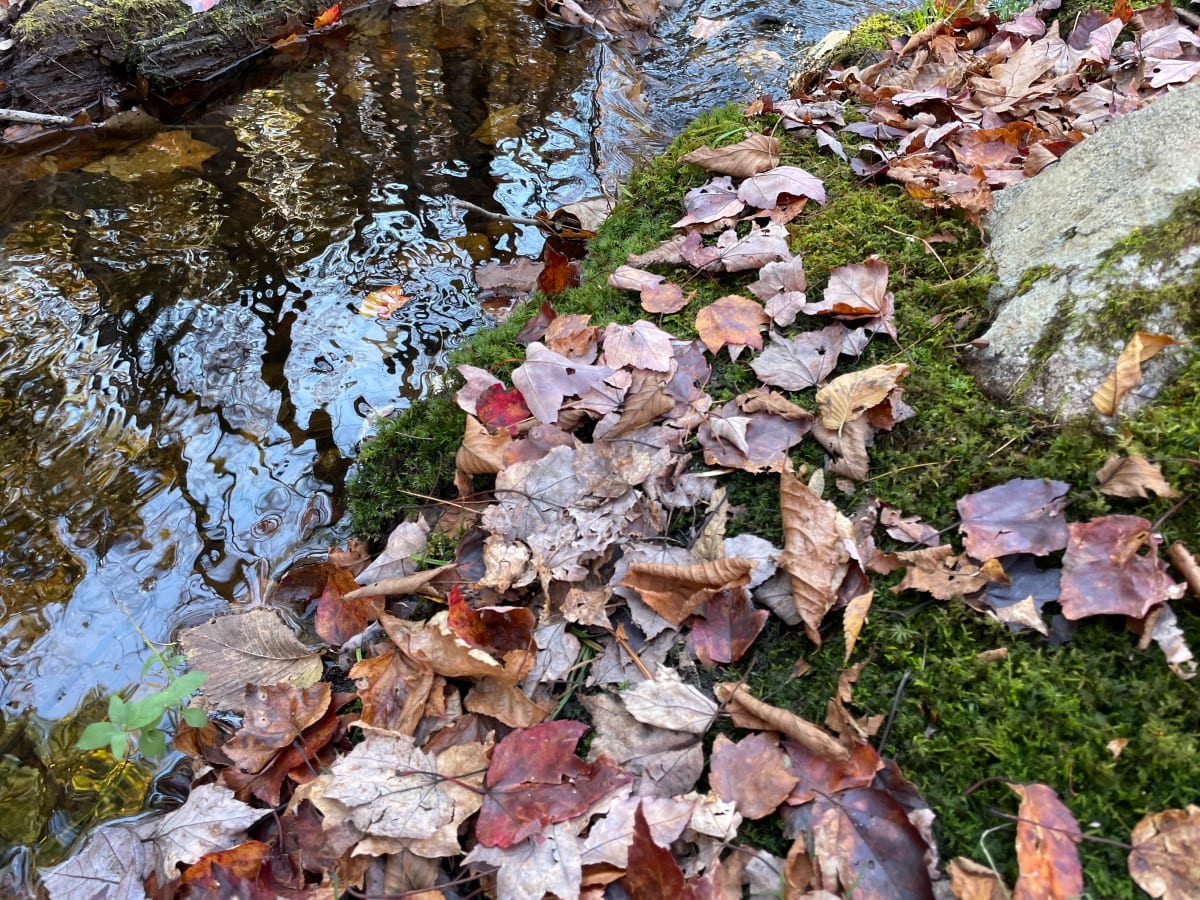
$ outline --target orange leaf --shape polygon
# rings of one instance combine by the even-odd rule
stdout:
[[[1052,789],[1042,784],[1008,784],[1022,798],[1018,813],[1016,846],[1020,873],[1013,894],[1014,900],[1053,900],[1076,897],[1085,890],[1077,845],[1082,836],[1077,821]]]
[[[1141,365],[1167,346],[1185,343],[1164,334],[1153,334],[1139,331],[1135,333],[1119,356],[1113,369],[1091,399],[1093,404],[1102,415],[1111,416],[1115,414],[1122,400],[1142,380]]]
[[[696,330],[710,352],[717,353],[725,345],[731,345],[731,356],[735,357],[742,347],[748,346],[754,349],[763,349],[761,332],[769,321],[769,317],[761,304],[751,299],[730,294],[699,310],[696,319]]]
[[[339,21],[341,14],[340,3],[336,3],[318,14],[313,23],[313,30],[319,30],[331,26]]]
[[[747,585],[755,563],[749,559],[731,558],[684,565],[661,563],[632,563],[620,584],[635,589],[646,604],[673,625],[678,626],[718,591]]]
[[[403,293],[404,288],[400,285],[393,285],[367,294],[359,311],[360,315],[367,317],[386,318],[393,312],[403,306],[412,297]]]

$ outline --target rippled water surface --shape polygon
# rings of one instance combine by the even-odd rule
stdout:
[[[346,36],[265,85],[231,97],[181,126],[217,152],[198,166],[129,180],[77,170],[30,180],[1,172],[0,273],[0,665],[0,847],[17,866],[59,858],[90,821],[141,809],[149,771],[69,751],[86,721],[102,717],[106,693],[133,690],[148,652],[142,638],[167,642],[178,627],[257,596],[264,582],[298,556],[337,540],[344,477],[372,414],[412,403],[438,373],[446,351],[486,322],[473,297],[472,269],[482,261],[538,254],[542,239],[532,230],[450,210],[445,199],[457,197],[494,211],[524,216],[598,193],[705,108],[781,87],[801,48],[851,20],[858,5],[825,1],[769,9],[746,0],[689,2],[665,15],[656,44],[641,52],[555,28],[512,0],[478,0],[364,14]],[[414,299],[384,319],[359,314],[366,293],[395,284]],[[732,20],[721,35],[702,41],[687,34],[699,14]]]

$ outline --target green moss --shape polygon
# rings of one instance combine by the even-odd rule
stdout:
[[[1043,279],[1050,276],[1056,272],[1055,267],[1045,264],[1026,269],[1022,274],[1013,295],[1018,296],[1027,292],[1032,288],[1034,284]]]

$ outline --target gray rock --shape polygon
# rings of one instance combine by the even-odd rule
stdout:
[[[1148,296],[1158,288],[1200,280],[1200,246],[1184,246],[1176,258],[1147,261],[1134,252],[1116,259],[1112,249],[1132,231],[1162,225],[1181,205],[1200,205],[1200,84],[1188,84],[1099,130],[1034,178],[997,193],[995,210],[985,220],[998,282],[989,299],[998,314],[985,337],[989,344],[966,361],[982,389],[994,398],[1025,403],[1059,419],[1095,414],[1090,398],[1135,330],[1160,332],[1184,339],[1177,311],[1166,301],[1146,302],[1135,320],[1115,323],[1103,313],[1112,293],[1133,288]],[[1143,366],[1143,382],[1120,408],[1128,413],[1150,401],[1195,351],[1191,346],[1169,348]]]

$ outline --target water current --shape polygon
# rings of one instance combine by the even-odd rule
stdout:
[[[801,50],[862,12],[853,0],[819,0],[768,7],[750,0],[690,0],[664,14],[657,41],[643,51],[555,27],[531,7],[502,0],[448,1],[360,16],[344,39],[265,84],[228,96],[180,125],[216,152],[201,163],[158,173],[66,171],[30,178],[0,171],[0,602],[0,861],[13,873],[60,858],[89,825],[155,802],[149,765],[114,770],[105,756],[70,749],[86,721],[102,718],[107,694],[135,690],[151,641],[169,641],[178,628],[259,596],[266,581],[297,559],[342,539],[343,483],[373,416],[413,403],[441,372],[447,351],[488,321],[474,299],[472,270],[485,261],[537,255],[543,242],[535,230],[453,210],[448,197],[519,217],[598,194],[705,108],[771,91],[777,96]],[[396,284],[413,299],[385,318],[361,314],[366,293]],[[727,30],[706,40],[688,35],[699,15],[731,19]]]

